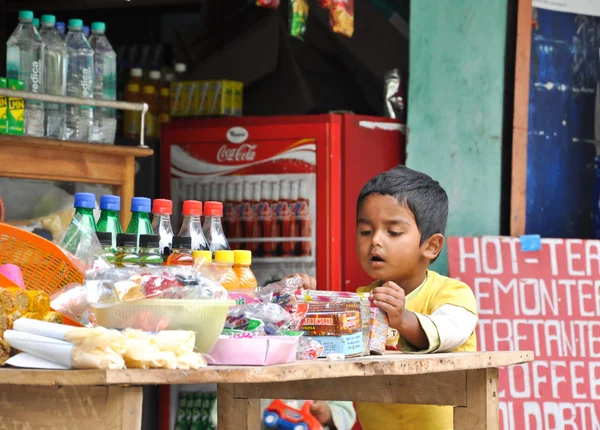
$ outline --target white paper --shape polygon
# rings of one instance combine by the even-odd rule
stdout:
[[[67,370],[70,368],[65,367],[44,359],[35,356],[28,353],[22,352],[12,357],[5,363],[14,367],[27,368],[39,369],[56,370]]]
[[[74,327],[66,325],[48,322],[25,318],[20,318],[13,323],[13,330],[21,332],[24,332],[46,337],[55,339],[64,340],[66,333],[74,329]]]
[[[74,345],[68,342],[41,336],[29,333],[9,330],[4,333],[4,340],[12,347],[35,356],[52,362],[64,367],[71,369],[73,366],[71,356]]]
[[[600,2],[597,0],[533,0],[533,7],[551,10],[561,12],[595,16],[600,16]]]

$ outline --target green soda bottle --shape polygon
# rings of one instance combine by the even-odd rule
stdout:
[[[126,233],[131,234],[135,234],[137,237],[137,245],[139,248],[139,236],[143,234],[154,235],[149,215],[151,208],[151,201],[149,198],[141,197],[133,197],[131,203],[131,208],[132,218],[126,230]]]
[[[97,225],[97,230],[100,232],[112,233],[112,247],[116,250],[116,238],[118,234],[122,233],[122,229],[119,221],[120,201],[120,197],[112,195],[103,195],[100,199],[100,205],[101,213]]]
[[[112,233],[108,232],[97,232],[97,236],[101,246],[103,250],[103,256],[111,265],[115,265],[115,259],[116,247],[112,246],[113,241],[113,237]]]
[[[68,228],[63,241],[63,245],[67,251],[75,255],[77,252],[82,235],[84,232],[90,235],[97,231],[96,223],[94,217],[93,211],[96,203],[95,195],[91,193],[76,193],[74,199],[75,215]]]

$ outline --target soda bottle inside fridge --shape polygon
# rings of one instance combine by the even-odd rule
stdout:
[[[296,230],[294,217],[290,208],[291,196],[291,183],[287,180],[281,180],[281,192],[278,207],[277,218],[280,225],[281,238],[285,239],[296,238]],[[283,240],[281,248],[282,256],[287,257],[294,256],[295,241]]]
[[[273,231],[276,220],[271,207],[271,184],[267,181],[262,181],[259,201],[256,212],[258,217],[260,228],[260,237],[263,238],[262,246],[259,250],[259,255],[266,257],[274,257],[276,254],[276,245],[267,239],[273,239],[274,229]]]
[[[312,245],[311,241],[312,237],[312,222],[309,204],[309,191],[307,181],[303,180],[299,180],[299,196],[294,208],[294,213],[297,226],[297,236],[302,239],[297,244],[297,255],[303,257],[308,257],[312,255]]]
[[[224,217],[223,222],[224,232],[226,236],[230,241],[231,248],[235,250],[239,248],[239,243],[235,240],[242,238],[243,234],[240,216],[239,213],[239,203],[241,202],[236,201],[236,186],[239,185],[241,189],[241,183],[235,183],[230,181],[226,185],[226,198],[224,202]]]
[[[243,237],[247,240],[244,244],[244,249],[251,251],[253,254],[257,254],[258,248],[258,242],[253,240],[260,237],[258,218],[255,211],[255,207],[258,202],[254,200],[255,198],[254,188],[254,183],[250,182],[245,182],[243,186],[243,200],[240,214],[243,227]]]

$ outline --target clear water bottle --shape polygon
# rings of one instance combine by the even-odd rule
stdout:
[[[78,19],[71,19],[69,22],[69,31],[66,38],[66,44],[68,57],[67,78],[67,96],[91,99],[93,98],[93,78],[94,72],[93,68],[94,58],[94,54],[89,42],[82,31],[83,25],[82,20]],[[90,106],[67,105],[66,126],[66,139],[71,140],[87,142],[91,140],[92,127],[93,123],[93,108]]]
[[[91,46],[94,51],[94,99],[107,100],[116,101],[116,54],[105,35],[106,24],[102,22],[95,22],[91,24],[92,34],[89,40]],[[113,144],[116,132],[116,112],[114,109],[102,108],[96,108],[94,115],[94,130],[98,130],[96,138],[99,143]]]
[[[44,52],[44,44],[37,30],[32,24],[33,12],[29,11],[19,11],[19,23],[7,41],[7,79],[18,79],[24,81],[24,90],[35,93],[45,94],[44,83],[44,68],[43,64]],[[25,134],[40,137],[44,135],[44,107],[43,102],[27,100],[25,115]]]
[[[62,96],[66,95],[67,57],[67,50],[64,42],[55,26],[55,15],[42,15],[41,20],[41,28],[40,35],[45,45],[44,58],[44,84],[47,94]],[[64,140],[65,136],[66,108],[65,104],[47,102],[45,105],[45,135],[50,138]]]
[[[66,26],[65,22],[56,22],[55,26],[62,40],[64,41],[66,37]]]

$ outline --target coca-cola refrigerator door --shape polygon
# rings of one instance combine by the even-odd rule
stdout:
[[[317,241],[317,234],[324,234],[330,222],[330,207],[326,186],[317,193],[317,184],[327,184],[329,140],[325,123],[311,123],[307,117],[280,118],[266,117],[217,120],[194,120],[169,124],[163,130],[163,178],[171,178],[162,182],[162,196],[170,196],[174,204],[174,225],[178,226],[180,209],[183,200],[224,201],[224,229],[232,249],[247,249],[253,252],[253,269],[260,286],[297,272],[307,273],[322,279],[330,278],[327,261],[330,251],[330,239],[321,236]],[[324,264],[316,264],[317,255]]]

